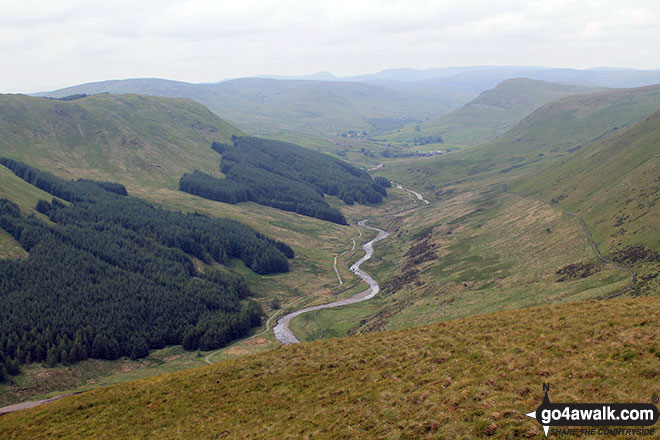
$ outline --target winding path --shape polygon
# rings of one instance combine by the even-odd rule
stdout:
[[[372,298],[379,292],[380,288],[378,282],[371,277],[368,273],[360,269],[360,265],[372,257],[374,250],[374,244],[389,237],[390,233],[381,229],[370,226],[366,224],[371,219],[387,217],[404,213],[418,208],[414,208],[395,213],[358,221],[358,227],[372,230],[378,232],[377,236],[361,246],[365,251],[365,255],[351,266],[350,270],[360,278],[368,283],[369,287],[365,290],[350,297],[325,304],[307,307],[288,314],[279,319],[273,330],[275,336],[277,340],[286,345],[292,344],[300,342],[290,329],[289,326],[292,319],[306,312],[315,311],[358,303]],[[415,195],[418,200],[422,201],[428,205],[429,203],[422,195],[412,190],[407,189],[397,183],[395,187]],[[355,240],[353,244],[355,247]]]
[[[356,244],[356,239],[352,239],[352,248],[339,254],[334,257],[333,267],[337,277],[340,286],[343,285],[343,281],[339,273],[337,266],[337,262],[338,258],[342,256],[348,252],[351,252],[355,250]],[[358,226],[357,229],[359,233],[359,234],[357,238],[358,239],[362,237],[362,232]]]

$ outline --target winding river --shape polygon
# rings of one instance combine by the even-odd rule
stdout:
[[[377,236],[361,246],[365,251],[365,255],[353,264],[350,269],[353,273],[366,282],[369,286],[367,289],[348,298],[338,300],[330,303],[307,307],[288,314],[279,319],[273,329],[274,335],[278,341],[286,345],[300,342],[298,338],[292,332],[289,327],[291,320],[297,316],[308,312],[348,305],[358,303],[372,298],[379,292],[380,288],[378,282],[371,277],[368,273],[360,269],[360,265],[372,257],[374,250],[374,244],[390,236],[387,231],[367,225],[368,219],[358,221],[358,226],[378,232]],[[421,201],[428,205],[429,203],[421,194],[397,184],[396,187],[415,195],[419,201]]]

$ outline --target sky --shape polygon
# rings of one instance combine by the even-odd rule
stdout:
[[[192,82],[210,82],[230,78],[259,75],[299,75],[328,71],[338,76],[349,76],[401,67],[421,69],[439,67],[478,65],[526,65],[579,68],[610,66],[646,69],[660,69],[660,3],[656,0],[570,0],[507,1],[501,0],[327,0],[174,0],[105,1],[85,0],[0,0],[0,92],[32,92],[50,90],[92,81],[144,77],[156,77]]]

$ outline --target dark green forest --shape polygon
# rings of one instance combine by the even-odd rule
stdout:
[[[214,142],[212,148],[222,155],[221,170],[226,176],[225,180],[197,171],[184,175],[179,182],[180,190],[213,200],[229,203],[250,201],[280,209],[341,224],[348,224],[343,215],[324,200],[324,194],[337,196],[347,204],[380,203],[386,195],[386,179],[373,180],[367,172],[337,159],[290,143],[252,137],[233,137],[233,145]]]
[[[288,260],[295,255],[288,245],[271,239],[236,221],[164,210],[127,195],[125,188],[117,183],[84,180],[66,181],[13,160],[0,157],[0,162],[28,182],[56,196],[50,201],[40,200],[36,208],[54,223],[48,224],[34,216],[24,216],[15,204],[5,199],[0,199],[0,227],[12,235],[29,254],[26,260],[0,260],[0,380],[17,373],[19,363],[42,362],[48,365],[73,363],[89,358],[115,359],[121,356],[145,357],[151,349],[182,343],[186,349],[210,350],[227,344],[261,323],[262,312],[257,303],[249,299],[251,293],[243,279],[223,268],[197,272],[191,257],[207,263],[226,263],[232,258],[240,258],[254,273],[265,274],[289,271]]]

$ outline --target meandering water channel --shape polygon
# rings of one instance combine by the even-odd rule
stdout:
[[[289,328],[292,319],[304,313],[358,303],[374,297],[379,292],[380,288],[378,282],[371,277],[368,273],[360,269],[360,265],[372,257],[374,250],[374,244],[389,237],[390,233],[381,229],[366,225],[370,219],[365,219],[358,222],[358,226],[378,232],[377,236],[361,246],[365,251],[365,255],[351,266],[350,270],[369,285],[367,289],[348,298],[342,299],[329,303],[304,308],[288,314],[279,319],[273,330],[275,336],[277,340],[286,345],[300,342]],[[421,194],[412,190],[404,188],[400,184],[396,184],[397,188],[414,195],[420,201],[428,205],[429,203]],[[377,218],[382,218],[386,216],[374,217]]]

